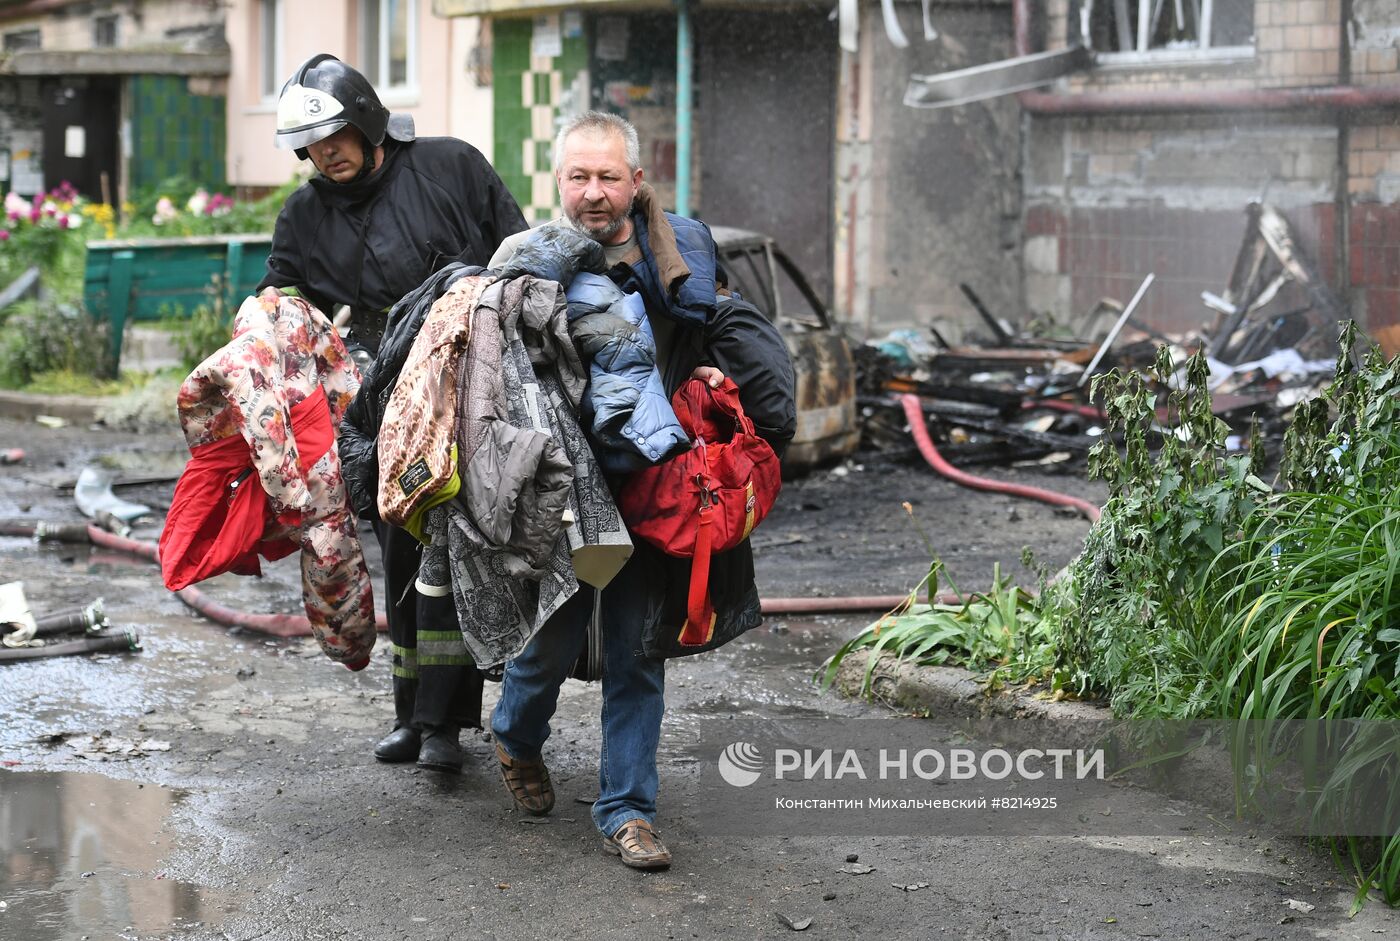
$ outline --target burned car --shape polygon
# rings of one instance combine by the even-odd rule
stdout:
[[[856,417],[855,367],[851,350],[843,333],[835,326],[825,305],[793,262],[778,247],[771,237],[742,229],[716,226],[710,227],[731,286],[762,311],[780,328],[793,362],[796,378],[797,432],[782,461],[785,476],[846,457],[856,449],[860,435]]]

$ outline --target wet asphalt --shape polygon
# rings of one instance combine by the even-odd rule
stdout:
[[[1400,922],[1378,902],[1349,919],[1352,892],[1328,859],[1294,839],[1264,836],[1201,811],[1175,835],[1020,836],[1005,826],[990,836],[862,836],[834,819],[826,835],[750,837],[716,818],[715,782],[691,751],[745,721],[903,721],[881,706],[845,700],[812,684],[812,673],[864,617],[777,618],[726,648],[668,666],[658,828],[676,856],[666,873],[634,873],[603,852],[586,806],[596,792],[599,692],[596,684],[566,683],[547,754],[558,792],[557,810],[541,824],[512,811],[484,735],[463,733],[467,762],[460,777],[374,762],[369,750],[391,721],[387,657],[382,645],[369,669],[355,675],[329,662],[307,641],[279,641],[221,628],[193,616],[160,587],[152,565],[111,553],[0,537],[0,582],[22,580],[38,614],[105,599],[113,622],[140,630],[141,654],[62,658],[0,668],[0,940],[155,939],[763,938],[801,936],[848,938],[1368,938],[1400,934]],[[766,593],[886,593],[910,588],[928,564],[922,537],[879,535],[901,500],[912,498],[964,579],[974,579],[989,557],[1012,569],[1027,537],[1055,565],[1072,554],[1083,523],[954,488],[915,468],[872,466],[789,484],[757,564]],[[0,420],[0,445],[22,439],[32,454],[25,467],[0,469],[0,518],[77,518],[54,480],[100,452],[143,466],[176,460],[179,438],[123,436],[77,429],[48,432]],[[295,610],[299,603],[294,558],[257,580],[220,577],[205,587],[223,602],[255,610]],[[933,715],[917,725],[928,741],[959,741],[955,720]],[[158,505],[170,488],[155,485],[122,493]],[[1162,799],[1144,790],[1131,798],[1146,806]],[[970,535],[937,524],[957,518]]]

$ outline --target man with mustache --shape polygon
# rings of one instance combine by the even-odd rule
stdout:
[[[718,387],[724,380],[712,340],[724,306],[717,294],[717,255],[714,241],[704,223],[663,212],[642,171],[637,132],[623,117],[589,111],[565,122],[555,142],[555,174],[565,218],[556,224],[569,225],[601,244],[610,277],[622,290],[641,294],[656,342],[656,361],[668,396],[691,376]],[[603,653],[602,732],[598,798],[591,813],[607,850],[635,869],[668,867],[673,857],[655,829],[658,776],[656,758],[664,709],[664,657],[690,652],[669,648],[663,636],[683,623],[689,560],[671,559],[635,537],[635,553],[602,594],[600,610]],[[554,807],[554,792],[542,754],[560,688],[583,647],[593,604],[593,590],[581,590],[543,627],[523,653],[506,665],[501,696],[491,720],[504,781],[517,807],[530,814],[545,815]],[[710,586],[716,614],[712,648],[761,622],[751,554],[747,544],[713,558]],[[791,368],[781,340],[766,322],[775,352],[769,371],[791,384]],[[501,268],[527,236],[507,238],[490,263]],[[775,438],[791,439],[796,414]],[[728,369],[746,369],[738,359]]]

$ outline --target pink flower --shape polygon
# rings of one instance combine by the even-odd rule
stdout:
[[[214,194],[209,200],[205,209],[205,214],[211,216],[220,216],[228,214],[231,210],[234,204],[234,200],[223,194]]]
[[[7,241],[10,237],[10,233],[8,229],[0,229],[0,242]]]
[[[62,229],[69,229],[69,218],[64,215],[59,215],[57,218],[59,227]]]
[[[169,198],[162,196],[157,203],[155,213],[152,218],[152,222],[157,225],[161,225],[172,220],[178,216],[178,212]]]
[[[30,202],[25,200],[12,191],[6,194],[3,205],[8,213],[14,213],[16,217],[30,212],[32,205]]]

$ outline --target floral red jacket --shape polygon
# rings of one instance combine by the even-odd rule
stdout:
[[[237,312],[231,341],[195,368],[182,385],[176,405],[192,458],[176,489],[160,544],[163,577],[172,590],[226,571],[258,574],[258,555],[274,560],[300,547],[304,605],[317,640],[328,657],[356,670],[367,665],[376,635],[371,584],[348,499],[335,440],[336,428],[358,389],[361,377],[334,328],[322,313],[305,300],[270,289],[247,299]]]

